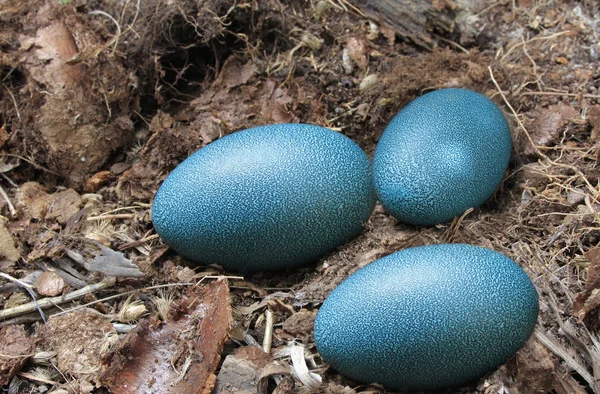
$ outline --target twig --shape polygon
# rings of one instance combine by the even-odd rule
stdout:
[[[595,387],[594,380],[592,376],[583,366],[578,363],[557,343],[552,339],[544,334],[540,329],[536,329],[534,333],[535,337],[551,351],[556,355],[562,359],[586,381],[590,387]]]
[[[30,304],[33,304],[39,313],[45,324],[46,320],[45,316],[42,311],[39,304],[36,299],[35,295],[32,289],[32,286],[3,272],[0,272],[0,276],[13,282],[16,283],[22,287],[27,291],[33,300],[34,301]]]
[[[573,97],[594,98],[600,98],[600,95],[588,94],[581,94],[565,92],[558,92],[536,91],[531,91],[529,92],[524,92],[520,93],[520,95],[527,96],[560,96]]]
[[[11,216],[15,216],[17,212],[14,206],[10,200],[8,196],[2,187],[0,185],[0,194],[6,202],[8,206]]]
[[[115,283],[115,278],[110,278],[101,282],[87,286],[81,289],[69,293],[63,296],[45,298],[38,301],[20,305],[12,308],[6,309],[0,311],[0,319],[4,319],[20,315],[34,311],[38,308],[44,309],[81,298],[83,296],[90,293],[113,286]]]
[[[154,234],[149,236],[148,236],[141,239],[137,241],[128,242],[128,243],[123,245],[118,248],[120,251],[134,247],[136,247],[142,245],[147,242],[159,238],[159,234]]]
[[[105,215],[93,216],[87,218],[87,221],[95,221],[109,219],[131,219],[135,218],[135,214],[113,214],[109,215]]]
[[[116,20],[116,19],[109,14],[103,11],[99,10],[95,10],[88,13],[90,15],[100,15],[104,16],[108,18],[115,24],[117,29],[117,33],[106,45],[107,47],[111,45],[113,45],[112,53],[114,54],[118,45],[118,42],[122,32],[120,25]],[[98,54],[100,53],[99,51]]]
[[[50,317],[58,316],[76,311],[102,302],[121,297],[126,296],[138,292],[142,290],[150,290],[168,287],[181,286],[189,286],[194,285],[194,283],[182,282],[184,283],[179,283],[160,285],[155,286],[147,287],[140,289],[133,290],[96,300],[89,303],[72,308],[55,314]]]
[[[14,157],[22,160],[32,165],[37,169],[50,173],[57,176],[62,177],[62,175],[58,173],[48,169],[36,163],[31,160],[27,159],[24,157],[19,155],[8,153],[2,153],[2,155],[10,157]]]
[[[459,44],[451,40],[445,38],[439,35],[435,34],[434,36],[441,41],[451,45],[458,49],[464,53],[469,54],[469,51],[463,47]]]
[[[571,33],[571,31],[565,31],[557,33],[547,36],[539,37],[535,37],[526,41],[523,41],[512,46],[503,56],[500,60],[502,63],[510,53],[518,47],[527,45],[529,43],[536,41],[547,40],[551,39],[567,34]]]
[[[24,372],[19,372],[18,375],[23,378],[43,383],[51,385],[57,385],[61,383],[57,382],[43,378],[37,376],[33,374]]]
[[[266,316],[266,320],[265,331],[262,347],[265,353],[270,354],[272,344],[273,324],[274,324],[273,313],[271,310],[267,309],[265,312]]]
[[[15,98],[12,92],[6,86],[5,88],[11,98],[12,101],[15,107],[17,117],[20,123],[21,119],[21,118],[18,106]]]
[[[488,66],[490,77],[496,88],[502,97],[505,103],[511,111],[517,122],[520,128],[522,129],[533,148],[536,153],[542,157],[547,158],[547,156],[540,151],[537,146],[533,141],[529,133],[520,119],[517,113],[508,100],[506,96],[500,87],[494,76],[491,66]]]

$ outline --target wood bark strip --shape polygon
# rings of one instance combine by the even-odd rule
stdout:
[[[419,0],[354,0],[353,3],[359,7],[367,16],[380,24],[384,24],[391,28],[400,36],[419,46],[431,50],[438,45],[433,33],[441,34],[454,32],[455,26],[455,10],[459,7],[451,1]]]

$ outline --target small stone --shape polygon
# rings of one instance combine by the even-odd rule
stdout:
[[[65,283],[63,279],[57,274],[53,272],[43,272],[34,283],[34,287],[40,295],[52,297],[62,294],[65,288]]]

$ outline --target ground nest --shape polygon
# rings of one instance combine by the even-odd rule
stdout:
[[[501,368],[470,385],[447,392],[474,393],[600,393],[600,171],[600,40],[599,4],[591,0],[444,1],[260,0],[142,0],[0,0],[0,187],[0,303],[0,382],[9,393],[169,392],[174,393],[377,393],[384,388],[356,383],[327,368],[317,353],[312,332],[314,316],[328,294],[350,274],[380,257],[410,246],[450,242],[480,245],[507,254],[527,272],[540,294],[541,311],[534,334],[527,344]],[[190,154],[222,136],[252,126],[288,122],[312,123],[343,132],[371,155],[386,124],[407,103],[430,90],[447,87],[464,87],[483,93],[498,104],[511,124],[514,146],[508,173],[494,196],[482,206],[447,224],[422,229],[399,223],[378,205],[361,236],[310,266],[285,272],[237,276],[215,267],[197,266],[168,249],[153,231],[150,213],[152,198],[169,172]]]

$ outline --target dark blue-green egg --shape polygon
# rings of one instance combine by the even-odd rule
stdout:
[[[164,242],[181,255],[202,264],[218,264],[228,270],[241,272],[284,269],[315,261],[328,252],[358,235],[374,208],[376,198],[372,184],[370,160],[364,151],[348,137],[327,128],[304,124],[278,124],[247,129],[224,137],[202,148],[180,164],[166,179],[157,193],[152,208],[154,227]]]
[[[512,260],[500,253],[484,248],[462,244],[441,244],[406,249],[380,259],[357,271],[338,286],[323,303],[316,318],[314,332],[317,348],[323,359],[341,374],[363,383],[379,383],[389,389],[404,391],[432,390],[462,385],[481,377],[502,364],[524,345],[533,332],[539,310],[538,295],[534,286],[524,271]]]
[[[379,199],[386,210],[400,221],[410,224],[427,226],[449,221],[465,212],[468,208],[480,206],[492,195],[502,180],[508,166],[512,147],[509,125],[500,109],[490,100],[481,94],[465,89],[443,89],[428,93],[414,100],[395,116],[385,130],[377,145],[373,163],[375,187]]]

